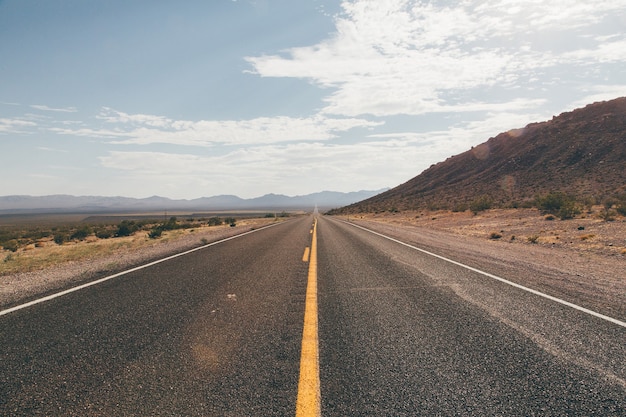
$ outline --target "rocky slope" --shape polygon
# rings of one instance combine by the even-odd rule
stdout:
[[[497,206],[509,206],[533,199],[536,195],[559,191],[585,198],[591,197],[597,200],[626,192],[626,97],[604,102],[591,104],[583,108],[561,114],[549,121],[530,124],[524,128],[502,133],[480,145],[432,166],[413,179],[388,191],[336,211],[346,213],[383,211],[393,209],[404,210],[428,207],[453,209],[457,205],[467,204],[478,197],[487,196]]]

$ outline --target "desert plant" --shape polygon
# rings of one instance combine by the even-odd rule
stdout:
[[[105,229],[100,229],[95,232],[96,237],[97,237],[100,239],[107,239],[112,237],[113,236],[113,232],[111,230]]]
[[[532,236],[528,236],[527,239],[530,243],[536,244],[538,240],[539,236],[537,235],[530,235]]]
[[[71,240],[79,240],[81,241],[86,239],[92,232],[90,227],[88,226],[83,226],[75,231],[70,237]]]
[[[129,236],[131,235],[139,229],[138,225],[133,221],[125,220],[124,220],[119,224],[117,232],[115,234],[116,237],[120,237]]]
[[[11,252],[15,252],[17,251],[19,247],[19,243],[17,240],[13,239],[3,243],[3,247],[5,250],[9,250]]]
[[[163,229],[159,227],[155,227],[149,232],[148,237],[152,239],[156,239],[162,236]]]
[[[556,215],[562,220],[570,219],[575,217],[575,215],[580,214],[580,210],[578,208],[574,198],[561,192],[552,192],[543,196],[538,196],[535,201],[537,207],[544,213]]]
[[[209,217],[208,224],[210,226],[217,226],[222,224],[222,219],[219,217],[211,217],[210,219]]]
[[[498,239],[502,238],[502,234],[501,234],[497,232],[492,232],[489,237],[491,239]]]
[[[482,196],[473,200],[469,205],[469,207],[472,212],[472,213],[477,214],[478,212],[487,210],[491,208],[493,203],[490,197],[486,196]]]
[[[61,245],[65,242],[67,241],[67,235],[63,233],[58,233],[54,235],[53,239],[56,244]]]
[[[469,207],[467,203],[459,203],[455,204],[452,210],[454,212],[465,212],[468,208]]]
[[[177,218],[175,217],[170,217],[170,219],[166,222],[164,223],[160,226],[162,230],[174,230],[180,228],[180,227],[177,222]]]
[[[610,198],[603,200],[603,208],[599,216],[605,221],[613,221],[615,220],[615,216],[617,212],[612,210],[613,206],[617,205],[619,203],[614,199]]]

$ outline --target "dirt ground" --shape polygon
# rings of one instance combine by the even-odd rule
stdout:
[[[426,212],[428,211],[369,214],[352,216],[352,219],[360,219],[404,226],[418,226],[440,230],[460,235],[491,240],[509,244],[551,246],[586,253],[594,253],[600,255],[626,257],[626,218],[618,217],[613,221],[605,221],[598,217],[600,208],[593,212],[584,214],[568,220],[545,220],[550,216],[542,215],[537,209],[498,209],[481,212],[475,215],[468,211],[460,213],[448,211]]]

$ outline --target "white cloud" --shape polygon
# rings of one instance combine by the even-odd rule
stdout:
[[[564,60],[569,61],[576,61],[584,65],[591,65],[599,63],[607,63],[626,62],[626,38],[614,41],[604,41],[598,40],[598,45],[592,49],[581,49],[567,53],[563,55]]]
[[[128,132],[124,132],[117,130],[100,129],[92,128],[61,128],[51,127],[47,130],[62,135],[67,135],[84,137],[101,138],[109,139],[129,136]]]
[[[371,128],[381,125],[383,122],[374,122],[363,119],[351,118],[333,118],[319,115],[303,118],[295,118],[283,116],[273,117],[261,117],[248,120],[196,121],[174,120],[165,117],[140,114],[132,115],[106,108],[98,117],[114,127],[105,129],[83,128],[51,128],[50,130],[60,134],[116,139],[110,143],[119,144],[132,144],[145,145],[159,143],[190,146],[241,145],[266,144],[295,141],[315,141],[335,138],[340,133],[356,128]]]
[[[22,119],[18,119],[0,118],[0,133],[25,133],[25,128],[31,128],[37,125],[36,123]]]
[[[297,143],[276,143],[239,148],[222,155],[206,155],[153,152],[114,151],[99,159],[105,168],[127,173],[127,186],[132,187],[134,183],[141,184],[146,195],[164,193],[174,196],[183,190],[187,193],[179,197],[189,197],[189,190],[196,190],[196,195],[234,194],[248,198],[262,194],[259,189],[290,195],[306,194],[322,190],[353,191],[357,189],[376,189],[397,185],[417,175],[433,163],[462,152],[492,136],[515,127],[522,127],[533,121],[548,119],[551,115],[524,114],[503,111],[499,113],[490,113],[483,119],[462,124],[445,130],[420,133],[404,132],[370,134],[358,143],[344,144],[325,141],[305,141]]]
[[[38,110],[54,112],[73,113],[77,112],[78,111],[75,107],[55,108],[50,107],[45,105],[31,105],[30,107]]]
[[[558,64],[575,64],[591,55],[619,62],[625,62],[623,42],[617,41],[591,49],[577,46],[576,38],[584,36],[584,29],[600,22],[611,13],[625,13],[626,2],[617,0],[595,3],[566,0],[550,2],[535,0],[520,1],[498,0],[479,2],[460,1],[451,6],[405,0],[357,0],[342,2],[344,13],[336,18],[336,32],[333,37],[314,46],[293,48],[280,55],[268,55],[246,58],[257,74],[267,77],[293,77],[310,79],[321,86],[332,89],[326,99],[325,113],[352,117],[364,114],[383,116],[398,114],[418,114],[452,110],[465,111],[469,106],[463,103],[449,103],[444,97],[453,92],[498,86],[512,88],[518,80],[534,77],[534,71]],[[545,39],[550,39],[556,46],[552,47]]]
[[[322,190],[353,191],[357,188],[376,189],[385,187],[414,175],[416,162],[421,158],[424,151],[398,141],[384,141],[350,145],[335,145],[327,143],[311,142],[280,144],[239,149],[221,156],[202,156],[190,154],[174,154],[154,152],[111,152],[100,159],[102,166],[128,174],[128,180],[123,183],[118,182],[118,186],[132,188],[134,184],[142,184],[142,190],[146,195],[159,194],[175,195],[184,191],[186,197],[192,189],[198,195],[235,194],[245,198],[256,197],[268,191],[290,195],[306,194]],[[171,185],[171,190],[164,190]]]
[[[587,94],[569,105],[569,109],[581,108],[589,104],[596,102],[611,100],[617,97],[626,97],[626,84],[622,85],[598,85],[586,88],[582,92]]]

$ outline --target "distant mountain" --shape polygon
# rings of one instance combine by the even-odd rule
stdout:
[[[283,195],[269,194],[254,199],[244,199],[231,195],[223,195],[187,200],[174,200],[157,196],[140,199],[120,197],[84,196],[58,195],[36,196],[15,195],[0,197],[0,214],[5,214],[28,211],[33,212],[78,212],[82,213],[103,212],[181,210],[207,211],[224,210],[313,210],[316,205],[322,210],[344,206],[370,197],[385,190],[376,191],[364,191],[345,193],[328,191],[306,195],[292,197]]]
[[[482,144],[430,167],[414,178],[394,188],[331,213],[346,213],[380,211],[393,209],[452,208],[472,201],[483,196],[490,198],[496,205],[505,206],[533,199],[536,195],[559,191],[582,197],[602,198],[626,193],[626,98],[619,98],[611,101],[595,103],[574,111],[564,113],[546,122],[529,124],[524,128],[502,133]]]

